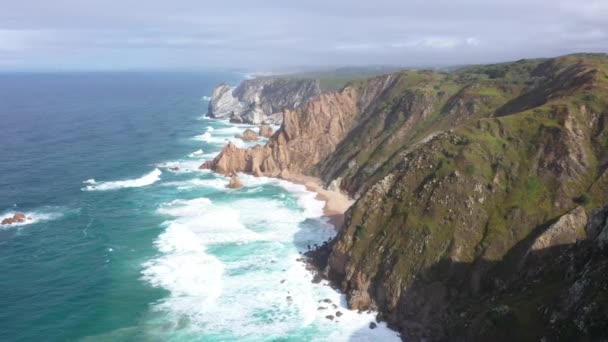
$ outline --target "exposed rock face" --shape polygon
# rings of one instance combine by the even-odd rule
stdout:
[[[5,218],[1,221],[0,225],[1,224],[3,225],[7,225],[24,222],[29,219],[24,213],[18,212],[11,217]]]
[[[205,166],[222,173],[243,172],[268,176],[280,176],[283,171],[287,170],[298,173],[302,173],[309,169],[332,152],[351,126],[358,112],[356,98],[357,91],[353,88],[347,88],[339,93],[323,94],[311,101],[301,110],[285,111],[283,124],[264,148],[259,146],[249,149],[240,149],[230,143],[211,163]]]
[[[228,183],[227,188],[236,189],[236,188],[240,188],[243,186],[237,174],[232,174]]]
[[[209,103],[208,114],[210,117],[217,118],[228,118],[234,114],[232,113],[239,113],[243,111],[244,107],[238,98],[233,95],[233,88],[225,84],[220,84],[215,88],[213,92],[212,97]]]
[[[239,115],[234,115],[230,120],[231,122],[244,123],[251,123],[255,124],[268,122],[271,121],[267,115],[263,111],[261,106],[257,102],[252,104]]]
[[[589,223],[586,228],[586,232],[589,237],[595,239],[602,248],[608,241],[608,206],[601,209],[597,209],[593,211],[592,216]]]
[[[238,134],[234,136],[237,138],[239,138],[243,140],[244,141],[255,141],[259,140],[259,138],[258,134],[254,131],[250,129],[246,129],[243,133],[244,134]]]
[[[432,95],[414,95],[411,89],[401,93],[410,100],[374,117],[352,131],[359,133],[356,144],[352,132],[323,165],[320,172],[343,177],[342,185],[360,198],[348,212],[343,229],[335,240],[328,261],[327,273],[346,292],[350,308],[380,310],[383,318],[401,329],[407,340],[539,340],[545,336],[552,340],[586,336],[593,340],[607,335],[598,332],[605,328],[606,306],[597,293],[595,268],[606,270],[606,257],[584,240],[585,232],[601,230],[587,225],[587,213],[574,200],[588,195],[590,203],[607,203],[604,166],[597,169],[592,165],[605,165],[608,146],[602,139],[607,136],[608,103],[604,98],[608,83],[608,61],[605,57],[584,59],[565,57],[531,68],[538,85],[532,89],[508,90],[513,99],[500,95],[489,101],[480,96],[477,110],[462,111],[467,100],[447,100],[446,105]],[[466,115],[461,124],[420,143],[413,137],[424,136],[424,120],[416,119],[410,129],[407,122],[414,116],[432,118],[432,112],[441,114],[436,122],[450,123],[450,112]],[[576,320],[583,307],[576,304],[552,305],[556,302],[575,303],[573,291],[598,310],[581,318],[581,325],[561,329],[555,321]],[[556,83],[566,73],[578,81],[569,80],[570,88],[556,87]],[[545,94],[543,101],[530,101],[529,92]],[[509,115],[495,116],[504,106],[509,106]],[[410,142],[399,146],[390,141],[401,134],[397,141]],[[555,275],[566,273],[572,276],[556,280]],[[563,313],[553,318],[552,309]],[[398,105],[403,97],[389,101]],[[484,113],[492,119],[474,117]],[[579,290],[582,283],[587,284],[585,290]],[[547,290],[547,296],[537,296]]]
[[[557,222],[550,225],[540,236],[536,238],[529,251],[536,251],[556,246],[573,244],[586,238],[585,228],[587,224],[587,216],[583,207],[578,206],[568,213],[560,217]]]
[[[281,124],[283,110],[289,109],[293,110],[301,107],[310,99],[321,93],[318,82],[310,79],[264,78],[255,79],[242,81],[239,86],[233,89],[223,84],[216,87],[209,104],[208,115],[215,118],[230,118],[231,122],[258,124],[264,123]]]
[[[273,128],[268,125],[264,124],[263,124],[261,125],[260,125],[258,134],[263,137],[268,138],[269,138],[273,135],[274,131]]]

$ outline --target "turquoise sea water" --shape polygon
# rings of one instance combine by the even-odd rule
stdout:
[[[277,180],[242,176],[244,188],[229,191],[226,178],[196,168],[205,160],[213,157],[232,136],[248,126],[203,118],[213,86],[221,81],[236,83],[240,75],[225,73],[95,73],[29,74],[0,74],[0,219],[20,210],[32,219],[25,224],[0,227],[0,341],[361,341],[394,340],[397,336],[382,325],[372,331],[367,327],[374,314],[360,314],[346,310],[341,296],[323,284],[314,284],[298,258],[301,251],[334,235],[332,227],[321,217],[323,204],[301,186]],[[339,311],[344,314],[329,321],[326,317]]]

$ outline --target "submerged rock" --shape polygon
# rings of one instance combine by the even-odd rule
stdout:
[[[243,186],[237,174],[233,174],[230,178],[227,188],[236,189],[236,188],[240,188]]]

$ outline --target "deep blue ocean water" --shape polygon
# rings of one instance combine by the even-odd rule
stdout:
[[[324,241],[335,233],[322,216],[322,203],[302,187],[282,181],[243,176],[244,189],[226,190],[227,178],[197,169],[197,165],[217,154],[228,139],[245,146],[232,136],[249,126],[203,118],[212,89],[219,82],[237,83],[241,75],[226,73],[149,73],[0,73],[0,219],[22,211],[32,219],[22,225],[0,227],[0,341],[231,341],[388,340],[396,336],[382,325],[373,331],[366,328],[374,316],[346,311],[343,298],[327,286],[311,284],[311,276],[297,259],[308,244]],[[324,317],[339,310],[345,314],[339,319],[329,320]],[[336,307],[318,301],[329,298]]]

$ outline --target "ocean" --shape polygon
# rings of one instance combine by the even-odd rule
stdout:
[[[4,73],[0,77],[0,219],[22,211],[31,219],[21,224],[0,226],[0,341],[398,341],[397,335],[381,323],[373,330],[368,327],[375,313],[357,313],[346,309],[344,297],[323,283],[312,284],[312,276],[298,259],[307,246],[326,241],[336,233],[322,214],[323,203],[302,186],[275,179],[242,176],[243,189],[227,189],[228,178],[197,169],[202,162],[215,156],[229,139],[241,146],[253,146],[233,138],[249,126],[204,118],[212,88],[221,81],[236,85],[243,75],[231,73],[93,72],[89,73]]]

